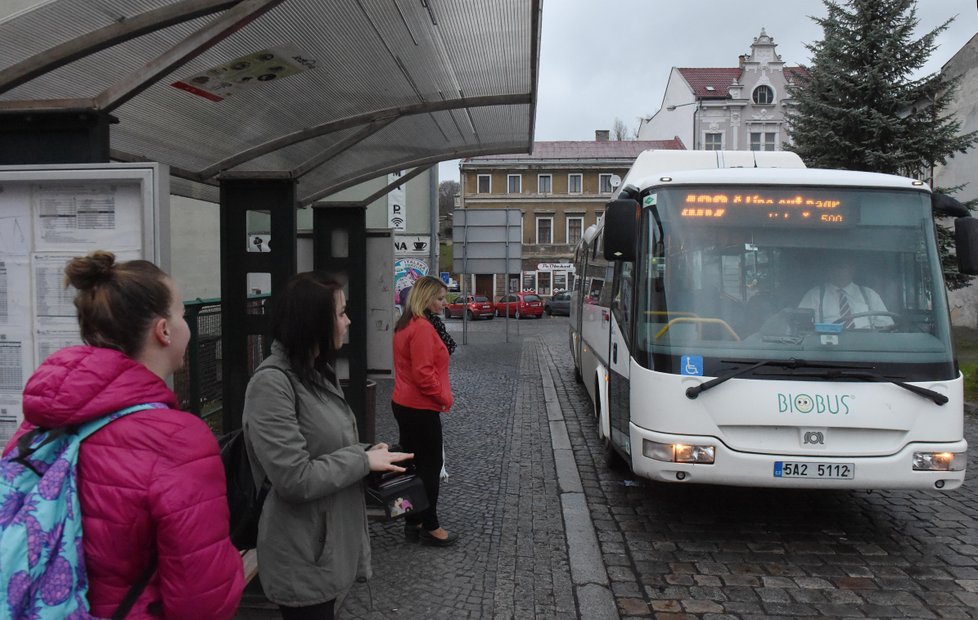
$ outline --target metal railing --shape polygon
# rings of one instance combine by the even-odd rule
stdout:
[[[184,303],[185,317],[191,333],[183,368],[174,374],[173,385],[181,409],[195,414],[204,419],[216,434],[224,434],[222,366],[223,359],[221,346],[222,326],[221,299],[198,299]],[[259,335],[249,335],[247,363],[250,375],[264,359],[265,338]],[[248,297],[248,314],[266,314],[269,294]]]

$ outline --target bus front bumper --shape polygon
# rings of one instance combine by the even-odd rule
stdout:
[[[879,456],[821,456],[813,454],[799,455],[751,453],[731,450],[714,437],[664,434],[630,425],[631,467],[636,474],[654,481],[681,483],[785,488],[890,489],[927,489],[947,491],[958,488],[963,483],[966,471],[917,471],[913,466],[915,453],[949,453],[957,455],[955,463],[966,462],[968,446],[966,440],[944,443],[917,442],[909,444],[895,454]],[[648,447],[646,441],[661,445],[713,446],[713,464],[668,462],[643,455],[643,446]]]

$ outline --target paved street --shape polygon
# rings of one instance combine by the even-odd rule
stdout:
[[[955,493],[766,490],[652,484],[606,468],[586,395],[573,378],[564,317],[510,322],[508,344],[502,319],[468,324],[468,346],[460,346],[451,363],[456,407],[444,420],[449,478],[443,485],[440,512],[444,526],[461,534],[459,545],[445,550],[403,543],[400,524],[372,524],[375,579],[357,586],[343,606],[341,618],[706,618],[843,617],[978,618],[978,503],[975,474]],[[390,381],[379,384],[377,408],[378,439],[395,441],[397,430],[389,411]],[[239,618],[278,617],[260,608],[260,599],[251,595]],[[970,416],[966,422],[969,444],[978,445],[978,420]],[[451,320],[449,329],[460,343],[462,321]]]

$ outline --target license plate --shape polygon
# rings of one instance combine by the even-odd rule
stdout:
[[[774,477],[781,478],[835,479],[854,479],[854,463],[826,463],[804,462],[793,462],[775,461],[774,466]]]

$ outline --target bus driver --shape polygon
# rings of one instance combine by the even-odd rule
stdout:
[[[845,329],[870,329],[890,327],[894,324],[880,295],[871,288],[853,282],[856,267],[852,258],[844,255],[829,258],[827,264],[827,273],[826,282],[810,289],[802,298],[797,306],[814,310],[816,323],[841,323]]]

